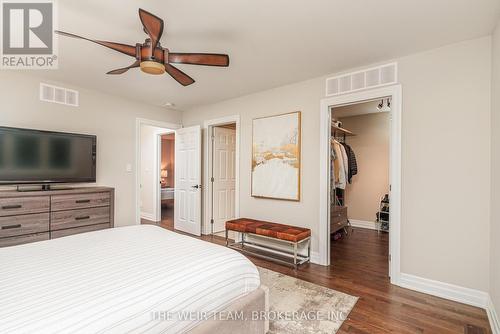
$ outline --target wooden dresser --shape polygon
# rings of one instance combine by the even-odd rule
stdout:
[[[51,239],[81,233],[114,227],[114,189],[106,187],[86,187],[57,190],[41,191],[0,191],[0,247],[4,247]]]
[[[347,207],[345,206],[333,206],[331,209],[330,229],[330,233],[334,233],[348,226],[349,226],[349,222],[347,212]]]

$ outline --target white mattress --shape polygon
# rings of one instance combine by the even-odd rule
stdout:
[[[223,309],[229,304],[259,287],[260,279],[256,267],[242,255],[230,249],[165,230],[155,226],[143,225],[104,230],[52,240],[0,249],[0,333],[174,333],[183,332],[194,327],[200,322],[195,319],[177,320],[178,312],[215,312]],[[158,320],[154,317],[156,311],[164,317],[171,317],[173,320]],[[179,313],[184,317],[188,313]]]

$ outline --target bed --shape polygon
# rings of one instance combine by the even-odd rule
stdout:
[[[260,320],[242,323],[245,319],[226,321],[216,315],[231,311],[244,311],[247,315],[255,311],[267,310],[265,288],[260,285],[260,278],[256,267],[242,255],[230,249],[176,233],[151,225],[141,225],[98,231],[51,240],[0,249],[0,333],[186,333],[209,333],[215,330],[219,333],[232,333],[237,327],[239,333],[264,333],[267,324]]]
[[[174,206],[175,189],[174,188],[164,187],[162,185],[161,192],[161,206],[164,207],[169,207],[173,208]]]

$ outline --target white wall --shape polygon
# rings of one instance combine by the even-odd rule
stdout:
[[[136,118],[144,118],[174,123],[180,123],[181,116],[178,112],[168,111],[162,108],[149,106],[97,92],[61,84],[66,87],[78,89],[80,93],[80,107],[76,108],[39,101],[39,84],[42,79],[24,73],[13,71],[1,71],[0,78],[0,125],[5,126],[19,127],[93,134],[97,135],[97,184],[116,188],[115,225],[120,226],[135,224],[135,170],[131,172],[126,172],[126,165],[130,164],[135,169],[135,134]]]
[[[400,81],[403,87],[402,190],[402,272],[480,290],[488,291],[489,280],[490,124],[491,38],[487,37],[452,45],[399,59]],[[310,227],[313,232],[313,252],[318,252],[319,186],[319,103],[324,96],[325,76],[210,105],[198,107],[183,113],[183,125],[201,124],[205,120],[235,114],[241,115],[241,157],[240,172],[241,180],[240,209],[241,216]],[[251,130],[253,118],[302,110],[302,202],[290,202],[251,198],[250,193],[251,149]]]
[[[490,260],[491,269],[490,280],[490,294],[498,315],[500,315],[500,204],[500,111],[500,20],[492,39],[492,96],[492,112],[491,116],[492,144],[491,151],[492,159],[491,172],[492,170],[491,195],[492,210],[491,213],[491,229],[490,233],[491,239],[490,243],[491,247]]]

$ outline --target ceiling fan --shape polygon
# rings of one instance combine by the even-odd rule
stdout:
[[[185,87],[196,82],[191,77],[171,64],[182,64],[229,67],[229,56],[225,54],[193,53],[174,53],[161,46],[160,40],[163,33],[164,25],[164,21],[160,18],[142,9],[139,9],[139,16],[145,32],[149,36],[144,43],[138,43],[134,46],[118,43],[90,39],[62,31],[54,31],[59,35],[86,40],[106,47],[135,58],[135,62],[129,66],[107,72],[107,74],[117,75],[125,73],[130,69],[139,67],[145,73],[156,75],[167,73]]]

